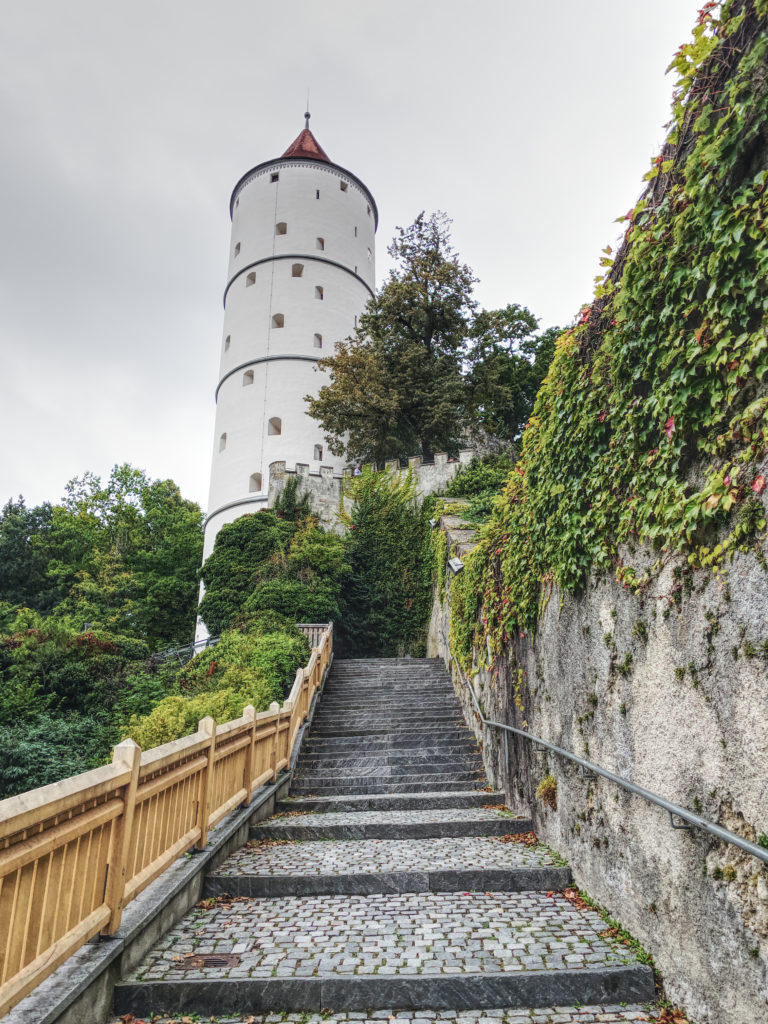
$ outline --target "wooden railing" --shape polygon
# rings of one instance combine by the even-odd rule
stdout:
[[[247,706],[241,718],[217,726],[211,717],[201,720],[196,733],[143,752],[130,738],[114,748],[112,764],[0,801],[0,1017],[97,933],[112,934],[118,929],[124,907],[188,849],[205,847],[209,830],[233,809],[249,804],[257,788],[276,779],[278,772],[289,764],[294,743],[332,656],[333,630],[331,624],[311,627],[314,648],[307,666],[298,670],[288,700],[260,713]]]

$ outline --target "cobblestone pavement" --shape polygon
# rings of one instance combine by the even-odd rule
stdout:
[[[157,1016],[146,1019],[154,1024],[179,1024],[191,1021],[209,1022],[213,1024],[304,1024],[381,1024],[386,1021],[394,1020],[411,1024],[439,1024],[449,1021],[459,1024],[474,1024],[479,1021],[485,1024],[622,1024],[632,1022],[655,1021],[659,1011],[646,1009],[638,1004],[579,1007],[556,1007],[529,1009],[494,1009],[463,1011],[413,1011],[396,1013],[391,1010],[376,1011],[370,1014],[350,1012],[323,1014],[296,1013],[215,1017],[179,1017]],[[124,1018],[115,1018],[109,1024],[125,1024]],[[128,1024],[141,1024],[140,1018]]]
[[[320,897],[221,901],[209,910],[198,909],[163,937],[137,969],[132,980],[297,977],[365,975],[446,975],[586,968],[635,962],[628,949],[599,934],[606,927],[594,910],[578,910],[560,894],[470,892]],[[180,969],[186,957],[204,953],[238,953],[240,962],[232,967]]]
[[[363,825],[371,823],[394,824],[426,823],[431,824],[459,821],[496,821],[500,817],[507,817],[512,821],[516,817],[496,810],[480,808],[436,808],[412,810],[367,811],[313,813],[288,814],[284,817],[276,816],[263,823],[271,828],[286,826],[292,827],[297,825],[309,827],[339,825]]]
[[[224,861],[216,871],[217,876],[230,875],[330,875],[403,871],[420,871],[506,869],[553,866],[562,862],[543,846],[527,847],[520,843],[502,842],[492,837],[458,837],[412,840],[325,840],[271,844],[271,840],[253,840]]]

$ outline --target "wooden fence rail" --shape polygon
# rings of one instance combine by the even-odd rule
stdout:
[[[293,746],[333,654],[333,624],[300,626],[314,647],[307,667],[298,670],[288,700],[260,713],[247,706],[241,718],[216,726],[212,718],[203,719],[194,734],[143,752],[130,738],[114,748],[112,764],[0,801],[0,1017],[85,943],[96,934],[112,934],[119,928],[123,908],[188,849],[205,847],[209,830],[236,807],[248,805],[259,787],[276,779],[278,772],[289,764]]]

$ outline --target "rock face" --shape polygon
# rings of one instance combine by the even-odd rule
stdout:
[[[534,637],[518,635],[514,647],[490,669],[477,670],[472,682],[485,717],[523,728],[622,776],[755,842],[768,833],[768,582],[764,546],[738,555],[720,578],[670,561],[641,595],[634,595],[608,577],[593,578],[579,598],[551,591]],[[585,779],[576,766],[520,738],[510,738],[507,761],[500,731],[481,726],[465,686],[459,685],[467,717],[483,744],[484,761],[491,781],[505,791],[512,808],[533,808],[536,831],[571,863],[577,881],[651,951],[666,980],[668,996],[684,1005],[697,1021],[713,1024],[768,1021],[768,866],[700,830],[673,830],[665,812],[603,779]],[[450,597],[433,608],[428,654],[449,658]],[[555,808],[535,798],[537,786],[550,774],[557,782]],[[475,665],[488,659],[486,651],[475,651]]]

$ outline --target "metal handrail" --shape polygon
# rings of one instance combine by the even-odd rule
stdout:
[[[672,827],[678,829],[698,828],[725,842],[729,843],[768,864],[768,850],[690,811],[671,802],[644,788],[577,755],[528,732],[487,718],[481,709],[472,685],[464,675],[452,653],[451,660],[461,680],[470,692],[476,711],[483,724],[504,731],[506,748],[506,734],[510,733],[520,736],[561,756],[581,766],[585,771],[605,778],[622,788],[666,810],[669,814]],[[688,825],[675,825],[675,818],[688,822]]]

